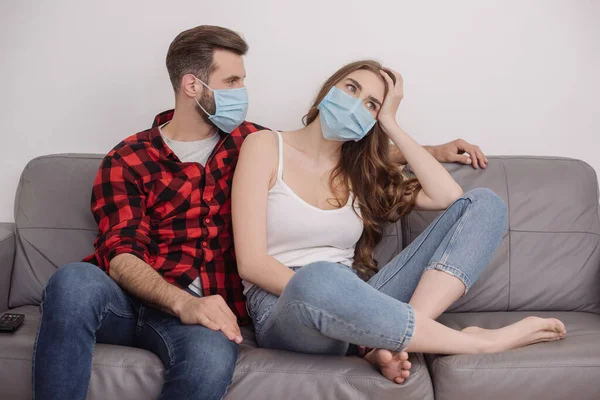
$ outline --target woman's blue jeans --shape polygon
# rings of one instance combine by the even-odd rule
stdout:
[[[400,351],[406,348],[414,332],[414,311],[409,302],[425,270],[440,270],[452,275],[465,284],[466,293],[490,262],[505,233],[507,222],[507,208],[503,200],[489,189],[478,188],[465,193],[451,205],[407,247],[367,282],[360,279],[352,269],[342,264],[319,262],[300,267],[292,267],[296,271],[279,298],[255,286],[247,293],[247,308],[254,322],[258,344],[263,347],[306,353],[345,355],[350,344]]]

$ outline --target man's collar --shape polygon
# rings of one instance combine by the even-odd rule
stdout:
[[[172,119],[174,115],[174,109],[170,109],[162,112],[155,116],[152,126],[152,128],[157,128],[172,120]],[[220,129],[218,129],[218,133],[219,135],[222,139],[229,135],[229,134],[225,132]]]

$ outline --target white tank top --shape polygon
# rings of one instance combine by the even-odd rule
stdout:
[[[355,213],[352,207],[352,194],[345,206],[338,209],[324,210],[314,206],[301,199],[283,180],[283,140],[280,132],[276,132],[278,141],[278,167],[276,184],[268,191],[267,210],[267,254],[288,267],[295,266],[302,266],[319,261],[325,261],[352,266],[355,246],[362,234],[364,227],[358,206]],[[254,285],[244,280],[244,294]]]

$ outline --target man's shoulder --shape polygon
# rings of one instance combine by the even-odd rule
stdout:
[[[239,132],[240,135],[245,138],[246,137],[251,134],[259,131],[269,129],[253,122],[247,121],[243,121],[241,125],[233,131],[235,132]]]
[[[174,114],[174,109],[171,109],[164,111],[155,116],[155,117],[152,124],[152,128],[154,128],[162,125],[169,121],[173,118]]]
[[[265,129],[264,127],[255,123],[248,121],[243,121],[236,129],[231,132],[228,136],[233,144],[233,147],[229,147],[230,151],[239,151],[239,150],[247,137],[254,133]]]
[[[156,153],[156,144],[153,142],[155,135],[153,131],[158,128],[152,128],[132,135],[124,139],[114,147],[105,157],[105,162],[107,161],[111,162],[114,160],[121,164],[127,165],[134,164],[139,164],[154,158],[155,157],[151,155]]]

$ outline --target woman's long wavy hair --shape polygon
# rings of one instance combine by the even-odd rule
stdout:
[[[354,204],[360,208],[364,225],[364,230],[356,246],[354,261],[354,268],[365,278],[378,270],[377,263],[373,255],[375,247],[382,239],[384,222],[395,222],[414,208],[416,197],[421,186],[416,178],[407,179],[401,172],[400,166],[391,162],[389,156],[390,140],[377,122],[365,138],[357,142],[347,141],[342,145],[340,160],[332,172],[329,184],[334,196],[334,201],[338,207],[347,203],[350,190],[354,196]],[[380,77],[381,64],[373,60],[362,60],[345,65],[332,75],[322,86],[312,106],[302,120],[305,125],[311,124],[319,115],[317,107],[333,86],[353,72],[359,70],[368,70]],[[395,83],[395,77],[390,73],[391,78]],[[389,91],[386,84],[385,94]]]

